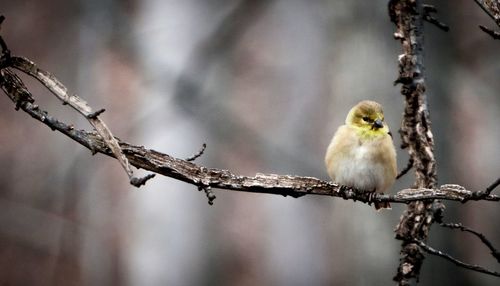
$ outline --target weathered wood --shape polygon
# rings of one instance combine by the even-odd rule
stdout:
[[[396,83],[402,84],[401,92],[405,100],[405,107],[402,124],[399,132],[402,139],[402,147],[407,149],[415,171],[415,188],[422,188],[435,189],[437,180],[436,162],[434,155],[434,144],[427,103],[423,59],[423,23],[425,14],[421,0],[390,0],[389,5],[389,14],[397,29],[394,35],[401,43],[403,53],[398,57],[399,63],[399,74]],[[415,240],[423,241],[427,239],[430,227],[435,219],[434,214],[442,212],[442,206],[439,202],[427,201],[417,201],[409,204],[407,209],[401,217],[400,221],[395,230],[396,238],[402,240],[402,245],[400,263],[394,280],[400,285],[410,285],[410,279],[418,279],[424,257]]]

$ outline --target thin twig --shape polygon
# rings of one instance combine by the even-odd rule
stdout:
[[[481,240],[490,250],[493,257],[500,263],[500,253],[492,244],[486,237],[485,235],[474,230],[464,226],[460,223],[440,223],[441,226],[453,229],[458,229],[462,231],[471,233],[473,234]]]
[[[189,161],[190,161],[190,162],[195,160],[201,156],[204,152],[207,146],[206,143],[203,143],[201,149],[195,154],[191,156],[184,160]]]
[[[93,112],[89,105],[82,99],[75,95],[70,94],[65,86],[54,76],[48,72],[44,71],[39,68],[32,62],[24,58],[15,57],[11,57],[10,52],[3,38],[0,35],[0,46],[2,50],[2,54],[0,60],[0,69],[6,70],[2,78],[8,77],[13,81],[17,81],[18,90],[13,90],[16,96],[21,94],[30,95],[30,103],[34,102],[31,95],[25,87],[20,78],[6,68],[11,66],[33,77],[41,82],[44,86],[61,100],[64,104],[68,104],[74,109],[86,117],[91,124],[101,136],[111,150],[126,172],[129,178],[130,183],[137,187],[144,185],[147,180],[151,179],[155,175],[148,175],[142,178],[135,178],[129,162],[127,158],[123,153],[117,141],[107,126],[98,116],[105,110],[103,109]],[[19,108],[20,98],[15,98],[16,108]],[[0,16],[0,27],[5,18],[4,16]],[[18,91],[24,91],[21,93]]]
[[[152,178],[154,176],[146,176],[142,178],[135,178],[130,164],[127,158],[124,154],[117,141],[105,123],[97,116],[105,110],[101,109],[94,112],[87,102],[75,94],[70,94],[68,90],[55,76],[48,72],[41,69],[28,59],[20,57],[12,57],[10,60],[10,64],[15,68],[35,78],[64,103],[68,105],[81,114],[86,117],[89,122],[96,130],[106,143],[127,174],[132,185],[139,187],[144,184],[147,180]]]
[[[151,179],[155,175],[149,175],[142,178],[137,178],[133,177],[133,172],[129,163],[126,157],[109,129],[102,120],[97,117],[105,110],[103,109],[93,112],[86,102],[77,96],[69,94],[67,88],[61,83],[51,74],[38,68],[33,62],[23,58],[11,58],[9,49],[3,39],[0,35],[0,46],[2,50],[2,55],[0,65],[1,69],[12,66],[25,73],[37,79],[48,89],[61,100],[64,104],[68,104],[87,118],[101,136],[125,170],[129,178],[131,184],[137,187],[144,185],[147,180]],[[21,80],[15,75],[6,73],[5,76],[9,76],[13,81],[19,81],[20,90],[27,90]],[[20,100],[16,98],[16,109],[18,109]],[[0,24],[5,19],[2,15],[0,18]]]
[[[485,193],[486,195],[490,195],[490,194],[496,187],[500,185],[500,177],[488,187],[486,188]]]
[[[408,173],[408,171],[412,169],[413,165],[414,162],[412,158],[411,157],[408,161],[407,166],[402,170],[400,172],[396,177],[396,180],[400,178],[406,174]]]
[[[202,184],[198,186],[198,190],[201,191],[203,190],[204,191],[207,198],[208,199],[208,203],[209,205],[213,205],[214,201],[216,198],[215,194],[213,192],[211,187],[209,186],[205,186]]]
[[[473,198],[469,198],[475,200],[480,199],[486,196],[490,196],[491,192],[499,185],[500,185],[500,178],[499,178],[489,186],[483,191],[478,191],[473,193]]]
[[[500,39],[500,32],[495,31],[489,28],[482,25],[479,25],[479,28],[484,32],[491,36],[492,38],[496,40]]]
[[[415,240],[414,242],[423,250],[428,253],[434,255],[442,257],[461,267],[493,276],[500,277],[500,273],[495,271],[489,270],[483,267],[478,265],[468,264],[457,259],[448,254],[433,248],[421,241]]]
[[[10,57],[10,51],[7,46],[2,36],[0,36],[0,47],[1,51],[0,64],[0,69],[3,68],[7,67],[9,65]],[[6,18],[2,15],[0,15],[0,29],[1,31],[2,24],[5,19]]]
[[[86,117],[90,119],[94,119],[101,115],[101,114],[106,111],[105,110],[104,108],[100,109],[87,115]],[[68,104],[65,102],[63,102],[63,104]]]
[[[446,32],[449,31],[449,26],[448,26],[444,23],[440,21],[435,17],[432,15],[430,14],[435,13],[437,13],[437,10],[434,5],[424,4],[423,7],[424,16],[424,20],[425,20],[430,23],[433,24],[439,28]]]
[[[440,29],[446,32],[448,32],[450,28],[444,23],[440,21],[435,17],[431,15],[427,14],[424,16],[424,20],[425,20],[430,23],[433,24]]]

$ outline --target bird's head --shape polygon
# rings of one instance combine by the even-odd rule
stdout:
[[[360,102],[351,109],[347,116],[345,124],[356,128],[364,134],[370,136],[375,136],[381,134],[387,134],[389,131],[388,127],[384,120],[384,116],[383,112],[382,107],[379,103],[372,101],[366,100]]]

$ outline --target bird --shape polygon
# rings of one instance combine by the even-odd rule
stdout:
[[[358,191],[384,193],[394,184],[397,174],[396,152],[389,128],[385,121],[382,106],[375,101],[365,100],[360,102],[350,109],[345,121],[345,125],[341,125],[335,133],[327,149],[325,157],[325,164],[329,176],[334,182],[344,186],[352,187]],[[390,202],[375,202],[374,206],[376,210],[384,208],[391,209]]]

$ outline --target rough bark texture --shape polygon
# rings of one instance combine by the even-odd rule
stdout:
[[[93,111],[86,101],[75,94],[70,94],[67,88],[56,78],[48,72],[40,69],[32,62],[24,58],[18,57],[9,57],[8,61],[10,66],[14,67],[26,73],[40,81],[43,85],[62,101],[64,105],[68,105],[84,116],[95,129],[107,144],[117,160],[118,160],[127,174],[132,185],[139,187],[145,183],[149,179],[155,175],[149,175],[142,178],[135,178],[133,172],[127,157],[123,153],[117,141],[105,123],[98,116],[106,110],[102,109]]]
[[[402,84],[401,92],[405,100],[405,109],[400,133],[402,140],[402,147],[407,149],[414,166],[416,179],[415,188],[435,188],[437,180],[436,165],[434,154],[434,145],[427,103],[423,61],[423,6],[420,0],[401,0],[399,1],[390,1],[389,8],[391,19],[396,25],[397,29],[394,35],[396,39],[401,41],[403,53],[399,57],[399,75],[396,82]],[[424,257],[419,247],[414,241],[425,241],[428,236],[430,227],[434,221],[435,213],[440,212],[441,206],[440,202],[427,201],[411,202],[401,218],[396,228],[396,238],[403,241],[402,246],[400,264],[394,279],[400,285],[409,285],[412,278],[418,279]]]
[[[496,1],[490,0],[474,0],[479,7],[491,18],[493,19],[498,27],[500,27],[500,2],[497,0]],[[492,38],[497,40],[500,39],[500,32],[491,29],[482,25],[479,25],[479,28],[486,33],[492,37]]]
[[[443,199],[458,201],[479,200],[500,201],[500,197],[490,194],[491,190],[472,192],[461,186],[447,184],[435,189],[404,189],[394,195],[377,194],[370,197],[368,192],[359,192],[351,188],[311,177],[268,174],[257,174],[253,177],[237,175],[229,171],[201,166],[186,160],[178,159],[166,154],[147,149],[141,146],[135,146],[116,138],[115,138],[129,161],[133,166],[170,177],[204,188],[210,187],[247,192],[277,194],[286,196],[299,197],[307,194],[324,195],[338,197],[366,203],[375,202],[384,202],[407,203],[418,200]],[[109,147],[98,133],[79,130],[54,118],[34,103],[34,98],[18,76],[11,69],[5,68],[0,70],[0,86],[6,94],[15,104],[17,109],[21,109],[37,120],[45,124],[53,130],[57,130],[90,150],[93,154],[102,153],[114,158],[114,154]]]
[[[484,11],[494,20],[496,24],[500,27],[500,5],[499,1],[487,0],[474,0],[483,10]]]

